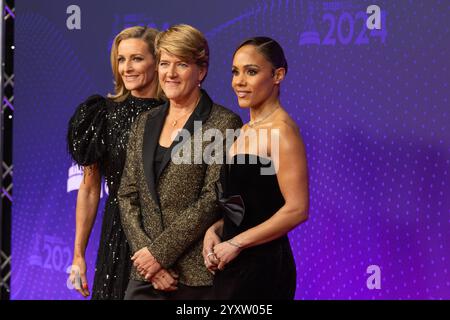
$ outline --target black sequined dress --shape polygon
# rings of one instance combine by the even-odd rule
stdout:
[[[130,95],[122,102],[116,102],[98,95],[90,97],[77,108],[69,123],[67,139],[69,151],[75,162],[83,167],[97,163],[102,174],[106,179],[109,191],[109,196],[105,205],[99,248],[96,264],[95,275],[92,290],[92,299],[123,299],[128,284],[131,265],[129,246],[121,225],[117,193],[125,161],[128,136],[131,125],[141,113],[161,104],[160,100],[145,98],[138,98]]]

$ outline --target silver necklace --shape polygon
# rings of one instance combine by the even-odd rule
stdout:
[[[253,127],[258,124],[264,121],[265,120],[276,111],[279,107],[278,105],[277,107],[276,107],[269,113],[261,119],[259,120],[253,121],[249,121],[248,125],[249,127]]]

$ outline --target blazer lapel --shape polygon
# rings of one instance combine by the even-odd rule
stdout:
[[[188,131],[190,133],[191,139],[193,139],[194,129],[195,129],[194,124],[195,121],[201,121],[202,125],[206,121],[211,111],[213,103],[211,99],[205,91],[201,89],[201,97],[198,104],[184,126],[183,129]],[[171,159],[172,149],[179,144],[179,148],[180,147],[187,142],[184,138],[181,142],[178,135],[177,136],[163,157],[161,165],[156,177],[157,182],[161,174]],[[159,132],[162,130],[160,128]]]
[[[156,182],[154,170],[154,156],[156,148],[159,142],[159,138],[166,115],[168,108],[168,102],[166,102],[157,113],[152,116],[150,116],[147,120],[144,132],[143,151],[143,164],[146,181],[151,194],[156,203],[159,204],[159,202],[156,190]]]

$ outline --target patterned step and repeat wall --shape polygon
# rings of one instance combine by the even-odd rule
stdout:
[[[112,78],[109,63],[109,51],[114,35],[126,26],[145,25],[163,29],[175,23],[190,23],[206,33],[211,49],[211,65],[205,87],[214,100],[232,109],[248,120],[247,111],[240,110],[230,86],[232,53],[239,42],[250,36],[266,35],[277,39],[285,49],[289,64],[289,72],[282,86],[281,102],[300,127],[306,144],[310,174],[311,208],[309,221],[289,234],[298,268],[296,299],[450,299],[449,261],[450,257],[450,140],[449,69],[450,43],[448,18],[450,7],[448,1],[369,1],[363,0],[317,1],[312,0],[144,1],[41,0],[37,1],[18,1],[16,9],[14,156],[14,193],[12,239],[12,299],[80,299],[79,295],[67,286],[67,271],[71,264],[75,225],[76,196],[82,173],[71,161],[66,151],[65,136],[68,119],[80,102],[93,93],[106,94],[112,90]],[[99,212],[87,254],[89,283],[92,283],[101,216]],[[367,13],[368,7],[375,4],[380,8],[380,29],[376,28],[376,10]],[[102,204],[108,192],[103,183]]]

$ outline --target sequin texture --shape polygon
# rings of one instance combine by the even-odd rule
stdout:
[[[69,123],[67,138],[69,152],[76,163],[83,166],[91,165],[97,163],[102,174],[106,179],[109,191],[109,196],[106,203],[103,216],[101,236],[96,264],[94,282],[92,290],[92,299],[123,299],[128,282],[131,267],[130,250],[121,226],[117,196],[117,192],[120,182],[125,161],[129,131],[132,124],[142,112],[149,110],[161,103],[159,100],[134,97],[130,96],[122,102],[115,102],[109,99],[96,95],[89,98],[77,108]]]
[[[135,123],[132,128],[127,160],[122,179],[119,194],[123,225],[133,252],[146,246],[155,258],[164,268],[174,270],[179,276],[179,283],[189,286],[207,286],[212,284],[212,275],[205,267],[201,251],[204,233],[209,226],[219,219],[219,215],[214,186],[219,177],[221,164],[176,164],[169,161],[163,170],[156,187],[159,205],[152,196],[146,178],[143,155],[145,137],[145,130],[148,119],[163,111],[161,106],[145,113]],[[226,129],[236,129],[241,127],[242,123],[240,118],[224,107],[214,104],[208,117],[203,124],[204,132],[214,128],[220,131],[224,135]],[[133,280],[145,281],[133,266],[131,276]],[[202,143],[201,155],[209,144],[205,139]],[[192,151],[194,147],[194,138],[190,142]]]

